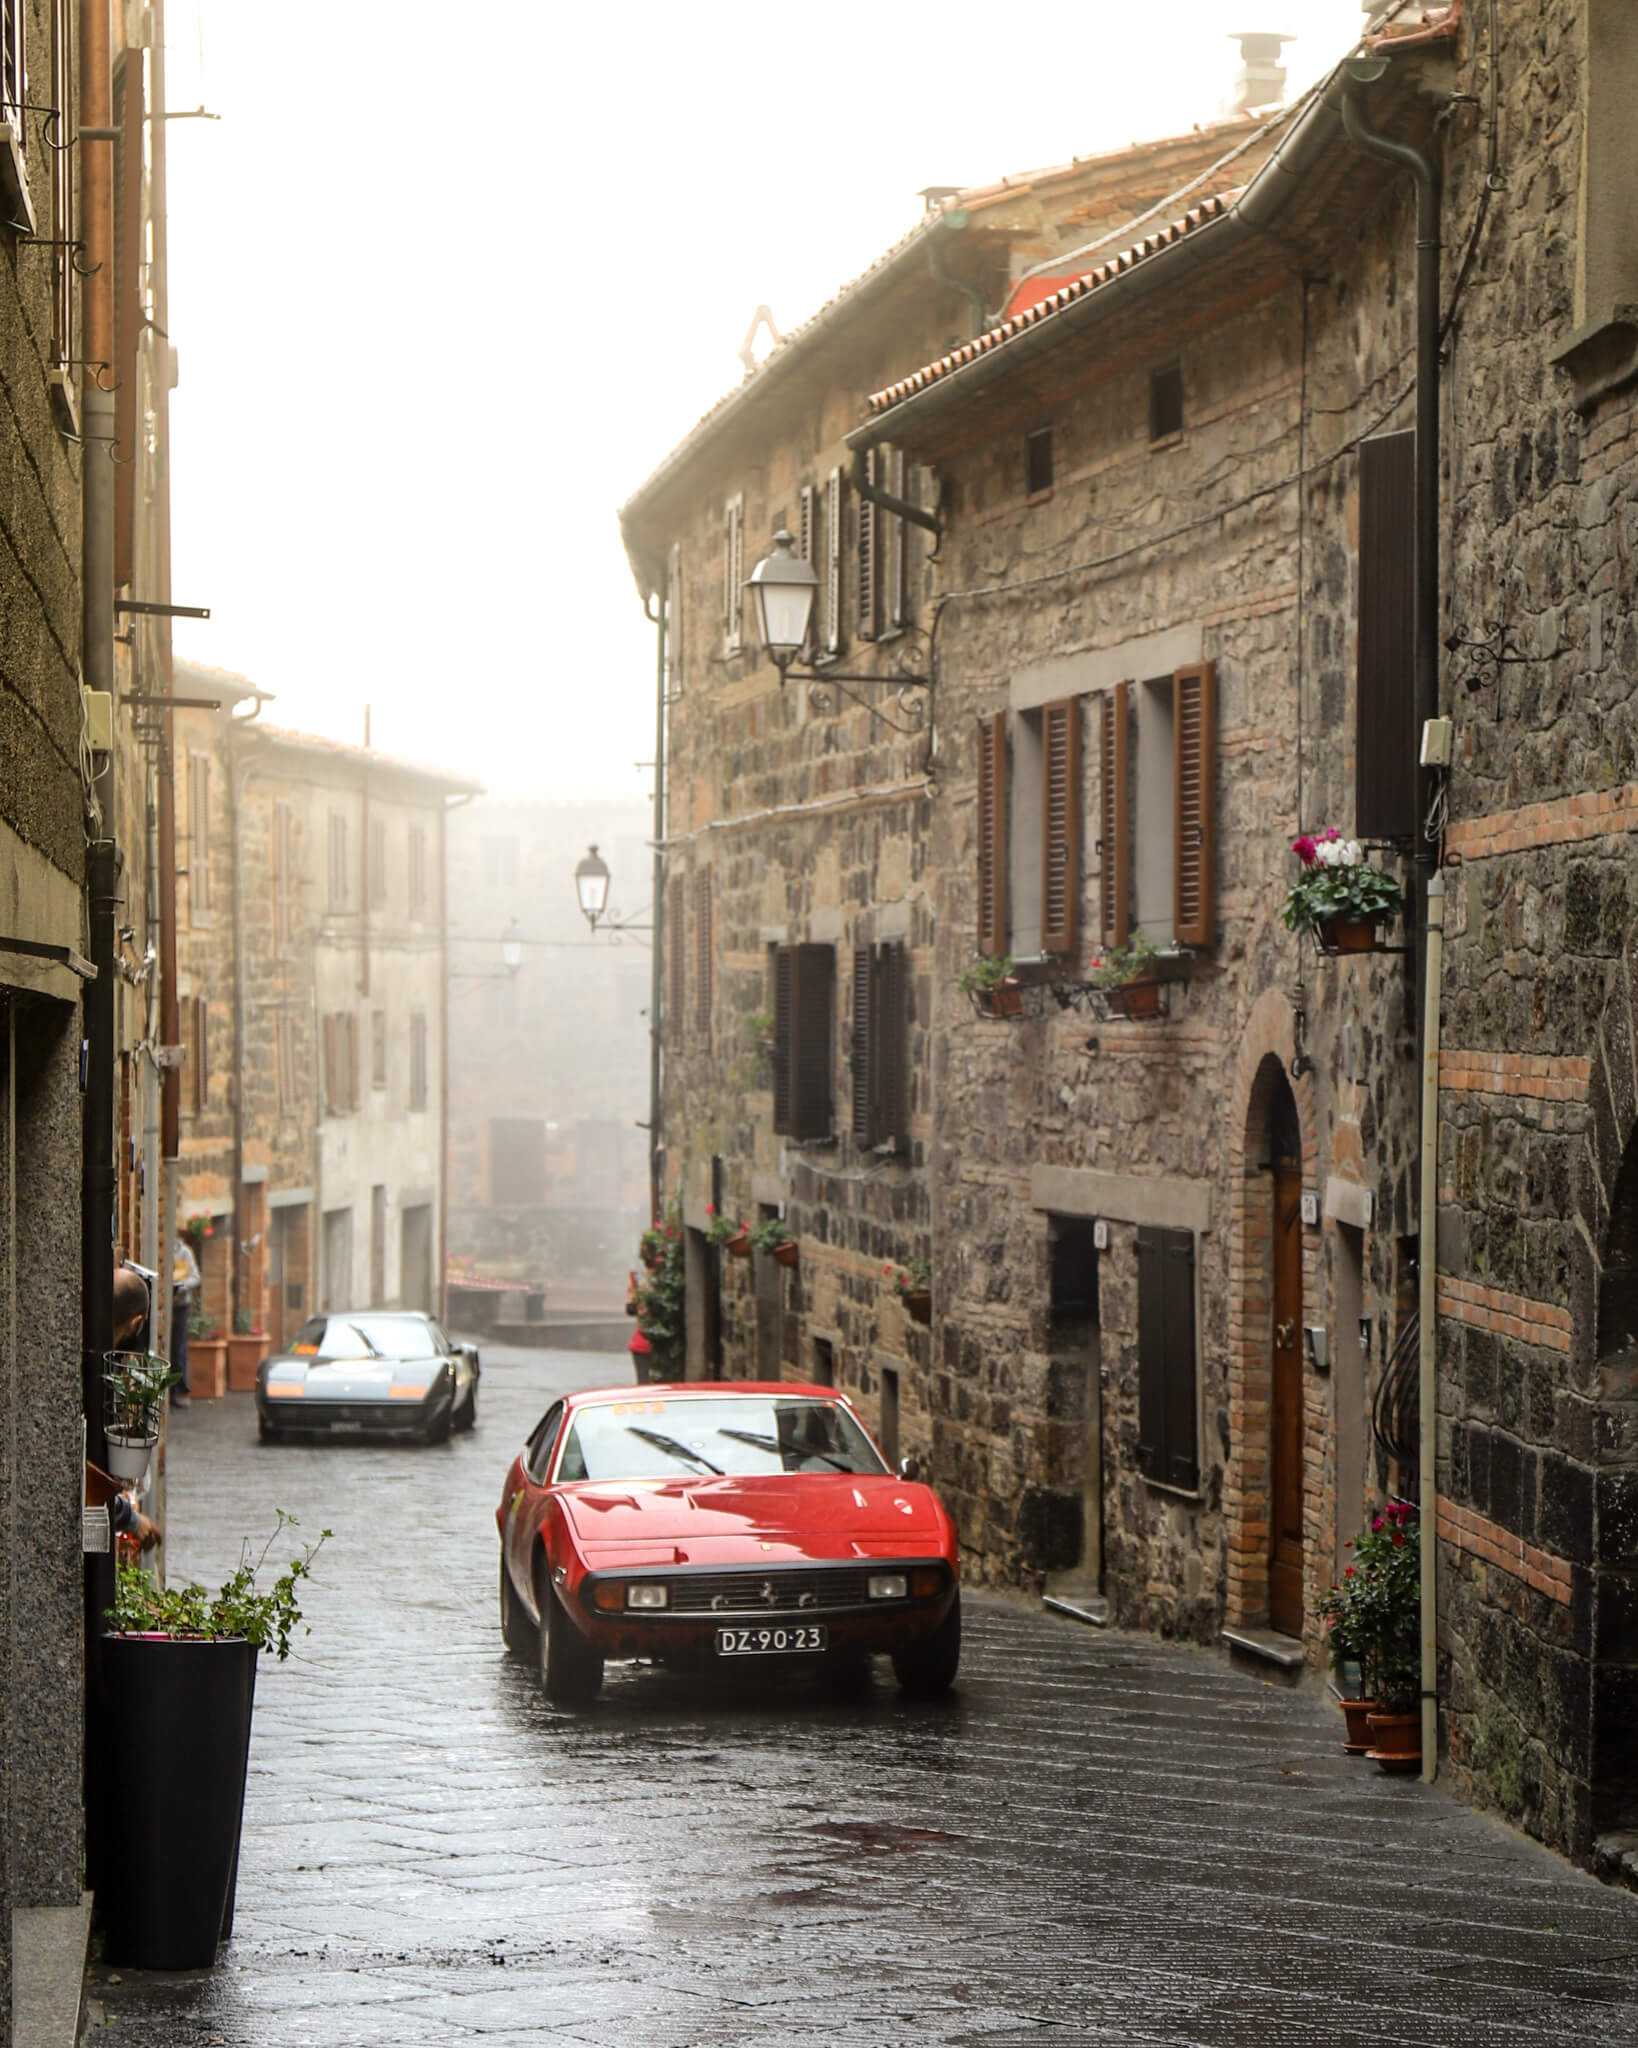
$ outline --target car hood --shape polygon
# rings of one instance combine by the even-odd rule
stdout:
[[[364,1357],[354,1359],[297,1357],[281,1357],[268,1361],[267,1378],[269,1382],[302,1385],[307,1398],[368,1398],[393,1386],[413,1385],[432,1386],[444,1362],[440,1359],[393,1360]]]
[[[581,1482],[563,1487],[559,1496],[564,1514],[588,1563],[633,1562],[632,1551],[658,1544],[668,1547],[664,1561],[714,1563],[774,1558],[839,1560],[942,1553],[948,1520],[931,1488],[890,1475],[802,1474],[603,1483]]]

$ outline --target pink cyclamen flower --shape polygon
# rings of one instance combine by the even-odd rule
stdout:
[[[1384,1521],[1381,1515],[1374,1516],[1372,1527],[1374,1532],[1380,1532],[1384,1526]]]
[[[1355,1574],[1355,1568],[1352,1564],[1345,1568],[1345,1578],[1352,1578]]]
[[[717,1211],[714,1205],[708,1205],[705,1212],[708,1216],[715,1217]]]
[[[1311,836],[1303,835],[1293,842],[1292,849],[1306,866],[1313,866],[1317,850],[1315,841]]]
[[[1328,829],[1320,836],[1324,842],[1332,842],[1341,838],[1340,830],[1334,826]]]

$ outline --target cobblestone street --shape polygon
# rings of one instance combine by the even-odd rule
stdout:
[[[259,1446],[248,1399],[196,1405],[171,1427],[170,1573],[219,1580],[278,1505],[335,1536],[321,1560],[299,1660],[261,1670],[234,1934],[212,1974],[181,1979],[95,1972],[92,2039],[120,2048],[404,2048],[448,2042],[596,2044],[596,2048],[767,2048],[786,2043],[1405,2044],[1626,2044],[1638,2039],[1638,1898],[1606,1889],[1438,1793],[1342,1756],[1334,1708],[1233,1671],[1213,1656],[1095,1632],[1021,1607],[969,1597],[967,1654],[957,1694],[933,1706],[902,1702],[883,1668],[868,1696],[828,1700],[807,1679],[719,1690],[618,1666],[590,1712],[557,1713],[500,1647],[494,1507],[509,1455],[555,1391],[624,1373],[624,1361],[560,1353],[486,1356],[478,1431],[441,1448]]]

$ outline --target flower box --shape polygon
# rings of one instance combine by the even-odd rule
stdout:
[[[1103,994],[1111,1017],[1135,1021],[1154,1019],[1163,1014],[1162,985],[1158,980],[1143,977],[1106,989]]]
[[[1331,956],[1354,955],[1372,952],[1377,949],[1377,926],[1374,921],[1328,917],[1319,921],[1314,928],[1316,946],[1322,955]]]
[[[906,1312],[912,1321],[924,1326],[930,1325],[932,1316],[932,1294],[930,1288],[912,1288],[903,1291],[901,1296]]]
[[[976,1013],[982,1018],[1000,1021],[1020,1018],[1023,1014],[1023,989],[1016,977],[1009,977],[990,986],[969,990]]]

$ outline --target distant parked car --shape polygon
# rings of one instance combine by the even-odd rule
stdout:
[[[737,1382],[668,1384],[580,1392],[553,1403],[510,1465],[499,1506],[501,1628],[511,1654],[534,1661],[547,1696],[570,1704],[595,1696],[610,1657],[711,1662],[770,1659],[836,1670],[887,1653],[902,1687],[925,1695],[948,1689],[958,1668],[962,1632],[955,1525],[932,1488],[890,1468],[847,1401],[832,1389],[815,1385]]]
[[[300,1432],[335,1434],[381,1431],[417,1435],[430,1444],[446,1441],[452,1432],[471,1429],[476,1421],[480,1360],[476,1347],[454,1343],[432,1317],[420,1312],[371,1310],[310,1316],[287,1352],[264,1361],[258,1372],[256,1395],[260,1435],[264,1443]]]

